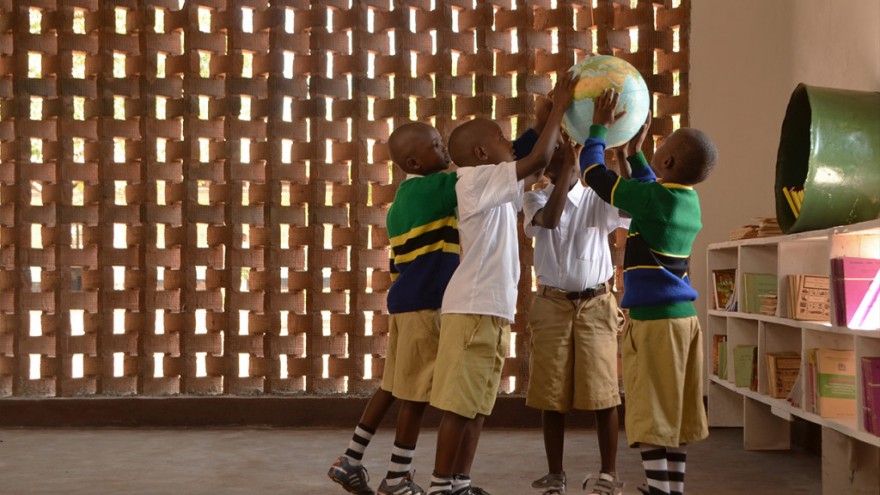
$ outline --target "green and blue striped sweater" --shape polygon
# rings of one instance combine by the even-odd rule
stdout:
[[[632,218],[626,245],[624,263],[624,278],[625,290],[621,306],[629,309],[631,318],[639,320],[649,320],[687,317],[697,315],[693,302],[697,297],[697,291],[691,286],[688,275],[690,255],[695,238],[702,226],[700,205],[697,193],[691,186],[658,182],[642,152],[627,159],[632,168],[632,179],[624,179],[606,168],[604,162],[606,127],[594,124],[580,156],[580,166],[583,179],[603,200],[630,214]]]
[[[457,199],[455,189],[457,178],[456,173],[435,173],[425,176],[410,177],[400,184],[386,218],[386,225],[391,248],[390,270],[393,282],[388,292],[387,303],[389,313],[398,313],[440,308],[446,287],[459,263],[460,247],[456,213]]]

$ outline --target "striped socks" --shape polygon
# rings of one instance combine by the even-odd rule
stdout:
[[[431,483],[426,495],[446,495],[451,493],[453,482],[453,477],[445,477],[434,474],[431,479]]]
[[[344,455],[352,466],[361,466],[362,462],[363,454],[370,441],[375,433],[375,429],[372,429],[362,424],[358,424],[348,447]]]
[[[668,470],[668,475],[670,490],[670,495],[682,495],[684,492],[684,482],[686,462],[686,447],[681,446],[677,448],[666,447],[666,455]]]
[[[392,451],[391,459],[386,477],[386,481],[389,486],[394,486],[400,483],[409,474],[411,467],[415,449],[415,446],[403,446],[395,442]]]
[[[452,495],[461,494],[465,493],[471,485],[471,479],[468,475],[464,474],[454,474],[452,481]]]
[[[667,460],[666,448],[648,444],[642,443],[640,445],[642,460],[646,475],[650,495],[670,495],[670,485]]]

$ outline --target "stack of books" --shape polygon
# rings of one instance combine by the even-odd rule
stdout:
[[[760,303],[759,310],[759,314],[771,316],[775,317],[778,303],[778,298],[776,290],[759,295]]]
[[[757,237],[761,238],[764,237],[770,237],[784,235],[780,228],[776,217],[755,217],[758,227]]]
[[[783,233],[780,228],[776,217],[753,217],[754,223],[739,227],[730,231],[730,240],[737,240],[753,238],[769,237],[782,235]]]
[[[827,418],[855,418],[856,414],[855,352],[851,350],[816,348],[809,350],[809,360],[807,368],[809,380],[808,393],[808,401],[809,411]]]
[[[810,321],[821,321],[826,322],[830,321],[829,277],[814,275],[798,275],[787,275],[788,287],[788,308],[787,317],[792,319]]]
[[[800,354],[793,352],[783,352],[779,353],[766,353],[768,388],[768,395],[774,398],[785,398],[789,396],[799,375],[800,369]]]
[[[841,257],[831,259],[831,284],[834,302],[834,323],[838,326],[845,326],[852,329],[869,330],[880,329],[880,271],[880,259],[853,257]]]
[[[880,357],[863,357],[861,362],[862,366],[863,388],[863,407],[864,427],[868,431],[880,437]]]

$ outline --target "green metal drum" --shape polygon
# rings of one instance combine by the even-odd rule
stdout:
[[[880,93],[823,88],[799,84],[792,94],[783,123],[777,160],[775,192],[778,222],[783,232],[792,233],[827,228],[870,220],[880,217]],[[784,190],[803,189],[802,202],[795,197],[790,203]]]

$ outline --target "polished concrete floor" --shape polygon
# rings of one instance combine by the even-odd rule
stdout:
[[[347,445],[352,431],[339,429],[0,429],[0,493],[9,495],[28,494],[341,494],[345,493],[326,477],[326,470]],[[692,446],[689,453],[686,487],[687,494],[726,495],[779,495],[820,494],[820,457],[796,451],[770,452],[743,451],[741,429],[713,429],[709,440]],[[486,430],[482,438],[472,476],[477,483],[495,495],[539,494],[528,485],[546,471],[540,430]],[[584,493],[574,486],[589,471],[598,471],[599,463],[594,431],[578,430],[569,432],[565,462],[570,482],[569,493]],[[367,451],[366,465],[372,474],[374,489],[386,470],[392,439],[391,430],[380,430]],[[644,481],[637,449],[620,448],[617,470],[627,484],[624,494],[637,494],[636,486]],[[428,486],[437,430],[424,431],[416,457],[416,481]]]

